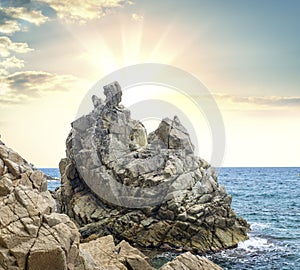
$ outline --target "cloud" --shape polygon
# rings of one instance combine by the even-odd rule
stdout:
[[[20,31],[24,31],[27,29],[23,26],[22,21],[26,21],[27,22],[38,26],[44,23],[48,20],[48,17],[44,16],[40,10],[37,10],[24,7],[0,7],[0,32],[4,33],[5,34],[12,34],[15,32]]]
[[[42,95],[48,92],[49,93],[55,91],[67,91],[73,89],[76,82],[78,82],[78,78],[71,75],[59,75],[47,72],[39,71],[21,71],[0,78],[0,97],[1,95],[0,103],[5,104],[14,104],[23,103],[29,101]]]
[[[9,87],[9,88],[13,90],[17,93],[19,90],[23,93],[29,94],[33,92],[44,91],[63,91],[70,90],[66,87],[71,83],[75,81],[75,77],[71,75],[59,75],[47,72],[39,71],[23,71],[21,72],[17,72],[6,77],[4,81]]]
[[[55,0],[40,0],[43,2],[49,4],[50,7],[55,10],[58,17],[69,23],[74,22],[84,23],[92,19],[100,18],[114,11],[115,9],[124,7],[126,5],[132,4],[131,0],[84,0],[86,1],[78,0],[67,1]]]
[[[11,41],[10,38],[3,36],[1,37],[0,38],[0,57],[7,57],[12,53],[10,52],[19,53],[26,53],[31,51],[34,50],[30,48],[27,43],[19,43]]]
[[[281,96],[232,96],[234,95],[216,93],[212,95],[218,100],[228,102],[234,104],[239,104],[244,105],[242,104],[257,105],[262,106],[281,107],[300,106],[300,96],[291,96],[287,97]]]
[[[144,20],[144,16],[142,15],[136,14],[138,13],[133,13],[132,15],[131,13],[131,18],[133,21],[140,22]]]
[[[6,70],[18,68],[23,68],[24,66],[24,60],[19,59],[14,56],[13,57],[7,58],[4,60],[0,62],[0,68],[2,68]]]
[[[21,30],[21,29],[18,22],[10,19],[6,20],[5,21],[3,16],[2,18],[3,13],[0,10],[0,33],[9,34],[16,32]]]
[[[18,7],[16,8],[11,7],[7,8],[2,8],[3,11],[9,16],[15,19],[18,19],[23,20],[36,25],[38,26],[46,22],[49,19],[45,16],[44,16],[40,10],[31,10],[24,7]],[[1,7],[0,9],[1,11]]]

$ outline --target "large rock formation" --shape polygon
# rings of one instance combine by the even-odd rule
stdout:
[[[80,227],[80,231],[83,238],[112,234],[118,240],[124,240],[142,247],[165,249],[190,250],[200,252],[216,251],[235,246],[239,242],[247,239],[248,224],[241,218],[237,217],[231,208],[231,196],[227,194],[224,186],[219,186],[216,171],[205,161],[198,157],[194,156],[193,147],[188,133],[175,115],[173,120],[167,118],[162,120],[157,130],[147,136],[145,128],[141,122],[131,119],[129,110],[120,105],[122,93],[119,83],[115,82],[104,87],[105,102],[93,95],[94,110],[90,114],[83,116],[72,123],[72,129],[67,140],[67,157],[60,162],[60,169],[62,177],[62,186],[59,192],[60,202],[60,210],[75,220]]]
[[[67,215],[54,213],[55,203],[47,188],[46,176],[42,172],[35,169],[17,153],[0,142],[0,256],[0,269],[13,270],[91,270],[126,270],[153,269],[150,265],[147,257],[124,241],[115,246],[112,235],[85,243],[79,244],[80,235],[76,226]]]

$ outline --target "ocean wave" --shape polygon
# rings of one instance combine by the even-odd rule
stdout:
[[[267,237],[251,236],[251,234],[249,239],[243,242],[239,243],[237,248],[222,251],[222,252],[211,255],[210,258],[211,259],[227,270],[232,269],[246,270],[253,269],[295,269],[293,268],[285,268],[282,266],[286,263],[293,263],[289,260],[288,256],[294,256],[290,251],[288,246],[282,245],[278,242]],[[281,264],[280,268],[276,268],[276,264]]]
[[[270,224],[268,223],[264,223],[252,222],[254,223],[250,223],[250,227],[253,232],[258,231],[264,230],[265,229],[270,228]]]
[[[50,180],[46,181],[48,182],[48,190],[53,191],[58,187],[61,186],[61,182],[59,178],[58,180]]]
[[[240,242],[237,249],[241,249],[244,251],[253,253],[252,252],[264,251],[273,250],[275,246],[275,244],[268,239],[259,237],[250,237],[249,239],[243,242]]]

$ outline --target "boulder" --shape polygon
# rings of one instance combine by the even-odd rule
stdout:
[[[180,255],[170,262],[161,267],[160,270],[175,270],[179,269],[190,270],[221,270],[223,269],[209,260],[207,258],[194,255],[189,252],[183,253],[185,254]]]
[[[80,247],[82,254],[86,254],[85,257],[93,258],[92,259],[96,266],[101,266],[101,269],[107,269],[124,270],[128,269],[133,270],[138,270],[142,269],[147,270],[153,270],[152,266],[151,268],[149,258],[137,249],[132,247],[125,241],[123,241],[116,246],[114,242],[113,236],[109,235],[108,236],[102,237],[95,240],[92,240],[86,243],[81,244]]]

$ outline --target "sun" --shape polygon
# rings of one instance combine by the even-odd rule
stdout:
[[[182,52],[186,51],[196,38],[191,35],[181,37],[178,33],[184,30],[179,29],[175,21],[170,21],[168,24],[161,26],[159,22],[154,23],[147,21],[147,15],[143,16],[138,20],[133,20],[132,17],[121,14],[117,14],[113,17],[114,22],[113,24],[104,17],[99,21],[82,26],[78,26],[77,28],[64,26],[69,34],[73,37],[75,41],[81,49],[78,57],[86,66],[90,67],[91,73],[95,73],[98,77],[106,75],[123,67],[143,63],[159,63],[172,65],[181,56]]]

